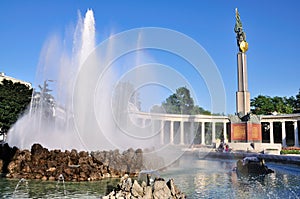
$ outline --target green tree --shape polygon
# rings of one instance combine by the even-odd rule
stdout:
[[[190,91],[185,87],[181,87],[177,89],[176,88],[176,93],[173,94],[167,98],[165,102],[162,103],[162,107],[166,110],[167,113],[180,114],[190,114],[192,111],[194,107],[194,102],[190,94]]]
[[[293,108],[291,104],[289,104],[288,99],[285,97],[280,97],[276,96],[272,98],[272,102],[274,107],[274,111],[276,111],[278,113],[284,113],[288,114],[293,113]]]
[[[251,104],[252,110],[251,108],[252,113],[259,115],[266,115],[274,113],[274,112],[279,113],[283,113],[288,114],[293,112],[293,107],[291,104],[291,98],[281,97],[276,96],[274,97],[260,95],[251,100]]]
[[[203,108],[197,105],[195,105],[191,113],[189,114],[194,115],[198,114],[207,115],[211,115],[211,112],[207,110],[203,109]]]
[[[181,87],[175,90],[177,92],[171,95],[163,102],[161,106],[155,105],[157,106],[152,107],[151,113],[152,112],[162,113],[181,114],[193,115],[198,114],[211,114],[210,112],[205,110],[197,105],[194,105],[194,101],[190,94],[190,91],[185,87]]]
[[[286,98],[286,102],[291,106],[293,111],[291,112],[296,113],[300,113],[300,88],[298,92],[296,95],[297,96],[292,96],[288,98]]]
[[[32,93],[32,89],[25,85],[20,83],[13,83],[12,81],[4,79],[0,84],[0,123],[1,133],[7,133],[7,132],[11,126],[15,123],[20,115],[23,114],[29,104],[31,100]]]
[[[294,108],[293,112],[296,113],[300,113],[300,90],[299,88],[298,94],[295,96],[293,106],[293,110]]]
[[[251,108],[252,113],[259,115],[266,114],[271,114],[273,112],[273,108],[272,101],[271,97],[267,96],[260,95],[251,100],[251,104],[252,110]]]

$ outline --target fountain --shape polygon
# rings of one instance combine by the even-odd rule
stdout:
[[[56,186],[58,190],[59,188],[59,184],[62,183],[63,190],[63,194],[66,195],[68,195],[66,193],[65,182],[63,174],[60,174],[58,178]]]
[[[106,67],[106,59],[109,59],[111,52],[116,50],[111,40],[105,55],[98,55],[93,57],[93,52],[96,46],[95,37],[95,22],[92,10],[88,10],[82,20],[80,13],[78,22],[70,42],[68,36],[62,43],[56,35],[49,39],[43,48],[37,71],[36,83],[40,87],[34,91],[29,112],[20,118],[10,131],[7,140],[10,146],[16,146],[21,149],[28,149],[35,143],[39,143],[50,149],[73,149],[90,151],[104,149],[127,149],[131,147],[137,148],[142,146],[144,147],[154,147],[155,139],[144,140],[131,135],[138,135],[138,133],[127,132],[130,130],[124,128],[124,122],[128,123],[128,104],[134,107],[137,102],[134,97],[135,93],[130,86],[131,82],[123,82],[119,81],[116,75],[116,71],[111,70],[96,79],[92,79],[93,75],[98,73]],[[98,68],[94,68],[88,71],[85,70],[87,64],[92,61],[100,63]],[[149,128],[136,128],[141,134],[145,135]],[[133,61],[135,64],[139,64],[139,54]],[[90,93],[94,93],[94,99],[89,99]],[[94,85],[98,85],[96,90],[90,90]],[[124,88],[123,84],[127,84],[127,90],[117,88]],[[97,81],[102,81],[101,84]]]
[[[89,151],[104,149],[126,149],[130,147],[152,148],[157,146],[157,132],[151,132],[148,138],[149,130],[152,126],[145,123],[141,125],[135,116],[128,114],[129,110],[133,112],[138,109],[135,98],[136,87],[130,85],[130,80],[140,81],[133,72],[129,71],[127,76],[116,76],[114,69],[107,69],[115,53],[119,53],[123,46],[116,49],[114,36],[103,42],[104,49],[95,52],[95,22],[92,10],[88,10],[83,19],[79,13],[79,19],[71,37],[67,37],[63,42],[56,35],[47,41],[42,51],[37,73],[36,84],[40,86],[40,91],[35,90],[30,108],[27,114],[20,118],[8,134],[7,142],[12,146],[16,146],[22,149],[29,149],[34,143],[38,143],[50,149],[73,149]],[[193,159],[168,170],[160,173],[161,177],[174,178],[184,192],[191,198],[218,198],[223,195],[232,198],[241,198],[248,194],[249,198],[266,196],[287,198],[287,196],[298,197],[300,180],[298,168],[272,164],[270,166],[275,172],[265,177],[263,182],[256,182],[252,183],[241,181],[235,173],[231,171],[235,164],[233,160],[198,160]],[[121,155],[118,150],[100,153],[97,160],[95,152],[93,157],[84,152],[80,153],[67,151],[63,153],[59,150],[48,151],[40,146],[36,146],[39,150],[35,155],[48,157],[55,153],[57,160],[65,161],[65,167],[60,167],[61,171],[57,171],[56,167],[51,167],[41,173],[57,172],[45,177],[54,181],[48,185],[32,180],[31,183],[35,185],[30,188],[32,196],[22,195],[22,197],[51,197],[57,193],[59,186],[63,187],[64,197],[79,198],[89,196],[98,197],[100,193],[96,191],[91,194],[85,189],[94,185],[97,190],[105,186],[107,190],[101,190],[103,196],[110,186],[104,184],[98,185],[90,182],[83,182],[79,184],[67,182],[82,177],[84,181],[88,179],[85,172],[80,172],[82,167],[88,168],[87,163],[91,161],[96,168],[98,161],[108,162],[115,166],[121,167],[123,173],[132,165],[132,161],[123,168],[113,155],[118,157],[125,156],[127,160],[140,159],[140,150],[133,151],[132,149]],[[16,184],[11,185],[8,179],[0,178],[0,198],[5,197],[15,196],[21,184],[25,183],[27,189],[29,184],[23,178]],[[179,157],[174,148],[170,147],[165,150],[161,149],[159,154],[168,159],[167,166]],[[102,165],[100,171],[102,176],[94,179],[98,180],[105,176],[111,177],[112,173],[108,172],[110,165]],[[141,174],[151,174],[156,175],[156,168],[164,168],[166,164],[146,168]],[[160,164],[162,159],[154,154],[150,150],[148,154],[155,163]],[[17,162],[21,163],[25,158],[32,157],[28,151],[23,151]],[[79,172],[78,176],[64,176],[61,172],[68,172],[73,169]],[[143,40],[142,33],[132,39],[138,40],[136,48],[139,49],[139,42]],[[141,54],[133,61],[137,65],[141,65]],[[49,192],[43,193],[45,186],[51,187],[55,183],[57,189],[48,188]],[[39,175],[32,176],[32,179],[43,179],[42,175],[37,172]],[[100,172],[92,167],[94,175]],[[156,70],[158,65],[153,65],[151,69]],[[44,157],[33,159],[45,161]],[[150,73],[143,73],[149,76],[156,76]],[[25,169],[32,169],[29,163]],[[76,159],[69,158],[75,153]],[[41,183],[43,187],[42,191],[38,188]],[[75,186],[74,190],[71,190],[71,185]],[[144,65],[140,70],[150,65]],[[80,159],[85,164],[79,164]],[[156,181],[149,180],[149,184]],[[66,183],[68,190],[68,196],[66,190]],[[62,158],[57,158],[59,153]],[[119,162],[124,162],[121,157]],[[284,191],[287,186],[289,191]],[[27,174],[32,172],[23,171]]]
[[[20,185],[24,185],[27,193],[28,193],[29,189],[28,188],[28,181],[26,179],[22,178],[18,181],[18,182],[14,190],[13,194],[13,198],[15,198],[15,197]]]

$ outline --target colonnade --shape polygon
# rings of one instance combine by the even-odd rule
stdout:
[[[152,131],[155,131],[155,134],[159,134],[160,144],[185,145],[192,144],[195,136],[198,136],[200,143],[196,143],[198,144],[205,145],[206,137],[208,132],[205,127],[208,125],[212,126],[209,131],[212,134],[208,136],[212,139],[207,141],[209,143],[215,143],[216,141],[217,130],[222,131],[224,140],[227,140],[227,124],[229,120],[227,116],[220,116],[198,115],[185,115],[169,114],[165,114],[145,113],[139,112],[138,117],[143,119],[142,126],[146,124],[145,120],[151,120],[152,124],[156,124],[152,127]],[[218,130],[216,127],[218,124]]]
[[[198,115],[186,115],[168,114],[164,114],[148,113],[138,112],[138,117],[142,119],[145,126],[145,120],[156,121],[156,126],[154,130],[159,134],[161,144],[171,144],[182,145],[191,144],[196,135],[202,141],[198,144],[206,145],[206,137],[207,133],[205,127],[208,122],[211,126],[211,140],[209,140],[209,143],[216,143],[216,124],[222,124],[223,140],[228,143],[227,136],[227,123],[230,121],[228,116],[220,116]],[[299,128],[298,122],[300,122],[300,114],[288,114],[284,115],[263,115],[259,116],[262,123],[269,123],[270,137],[270,144],[275,144],[274,136],[278,137],[278,133],[281,133],[282,143],[282,147],[287,146],[287,137],[286,122],[293,122],[293,126],[294,132],[293,136],[294,138],[294,146],[299,146]],[[281,123],[281,132],[274,132],[274,125],[275,121]]]
[[[274,123],[277,122],[281,124],[281,132],[275,132],[277,133],[281,133],[282,145],[284,147],[288,146],[287,145],[287,137],[286,126],[286,122],[292,122],[293,126],[294,136],[294,146],[299,147],[299,132],[298,121],[300,121],[300,115],[298,114],[290,114],[288,115],[270,115],[261,116],[261,122],[268,123],[269,125],[270,139],[270,143],[273,144],[274,142],[274,134],[275,136],[274,127]]]
[[[174,140],[175,134],[176,133],[180,134],[179,135],[179,145],[183,145],[190,144],[192,140],[187,140],[184,138],[188,137],[192,137],[192,139],[195,137],[198,131],[198,125],[200,126],[201,130],[200,129],[201,143],[199,143],[205,145],[205,136],[207,132],[205,132],[205,124],[207,123],[211,123],[211,134],[212,134],[211,138],[211,143],[215,143],[216,141],[216,123],[223,123],[222,131],[223,133],[223,139],[226,140],[227,138],[227,121],[217,122],[207,122],[203,121],[199,122],[193,122],[189,121],[187,122],[174,120],[168,121],[170,120],[160,120],[160,125],[159,129],[160,137],[160,141],[161,145],[171,143],[169,144],[175,144]],[[179,122],[179,132],[174,130],[175,122]],[[189,127],[189,131],[185,131],[185,127]],[[168,125],[169,128],[164,128]],[[168,143],[164,140],[169,140]],[[166,134],[168,137],[168,139],[166,139]],[[167,133],[166,130],[170,130]]]

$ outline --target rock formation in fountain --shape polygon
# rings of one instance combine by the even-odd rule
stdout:
[[[167,183],[163,178],[156,178],[152,184],[148,184],[143,181],[140,185],[137,180],[133,180],[126,175],[122,177],[120,182],[115,190],[114,190],[106,196],[102,197],[103,199],[122,198],[132,198],[155,199],[161,199],[165,198],[172,199],[182,199],[186,198],[185,194],[180,191],[174,183],[174,179],[170,179]]]
[[[134,149],[129,149],[121,153],[117,150],[111,151],[99,151],[90,153],[85,151],[78,152],[74,148],[70,151],[53,150],[49,150],[43,147],[39,144],[34,144],[31,148],[31,150],[20,150],[15,147],[11,148],[6,144],[4,145],[0,145],[0,170],[7,178],[26,179],[58,180],[61,175],[63,176],[65,181],[93,181],[111,177],[121,177],[125,174],[128,174],[132,176],[137,176],[141,169],[143,169],[143,155],[141,149],[133,150]]]

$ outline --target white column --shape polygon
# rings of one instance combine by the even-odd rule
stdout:
[[[193,140],[194,140],[195,137],[194,132],[194,122],[191,122],[190,125],[190,140],[189,144],[194,144]]]
[[[160,130],[161,128],[160,142],[163,146],[164,142],[164,120],[161,120],[161,126]]]
[[[281,123],[282,125],[281,126],[282,130],[281,128],[282,132],[282,146],[285,147],[286,147],[286,132],[285,125],[285,121],[282,121]]]
[[[151,127],[151,131],[152,135],[155,135],[155,120],[152,119],[150,120],[151,124],[150,122]]]
[[[300,146],[299,145],[298,134],[298,128],[297,121],[294,121],[294,142],[296,147]]]
[[[223,138],[225,143],[229,142],[227,140],[227,123],[225,122],[223,122]]]
[[[170,144],[174,144],[174,121],[170,121]]]
[[[205,145],[205,122],[201,122],[201,144]]]
[[[274,144],[274,139],[273,126],[273,122],[268,123],[270,124],[270,143],[273,144]]]
[[[182,120],[180,123],[180,145],[184,145],[184,123]]]
[[[214,122],[212,122],[212,143],[216,143],[216,137],[215,139],[216,135],[215,137],[216,133],[215,131],[216,131],[215,125],[217,124]]]

